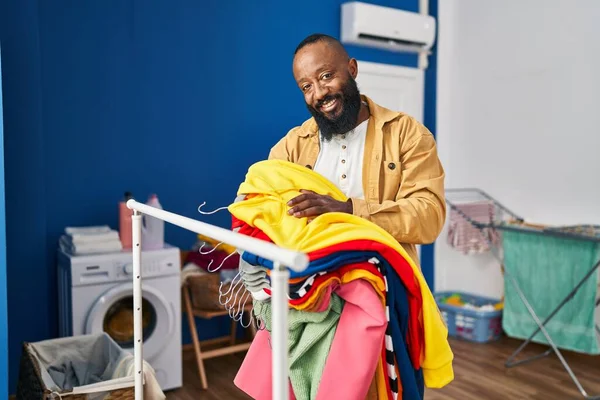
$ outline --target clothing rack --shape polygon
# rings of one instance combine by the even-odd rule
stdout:
[[[274,400],[288,400],[289,396],[288,377],[288,303],[289,271],[286,267],[298,272],[305,270],[309,261],[306,254],[285,249],[274,244],[245,235],[156,208],[130,199],[127,203],[127,207],[133,211],[132,221],[133,255],[134,340],[135,376],[135,400],[143,400],[143,359],[142,314],[142,278],[141,260],[142,250],[141,241],[142,213],[162,220],[199,234],[207,236],[224,243],[273,261],[274,265],[271,274],[271,299],[273,312],[272,341],[272,363],[273,379],[272,396]]]
[[[547,235],[562,238],[596,242],[600,244],[600,226],[588,225],[549,227],[525,223],[523,218],[513,212],[482,190],[476,188],[446,189],[446,201],[449,207],[481,232],[482,236],[489,246],[492,254],[501,264],[505,265],[504,258],[500,251],[500,247],[489,238],[498,236],[499,232],[510,231],[539,235]],[[544,357],[554,352],[557,356],[579,391],[585,399],[600,399],[600,395],[588,395],[545,327],[561,308],[571,300],[582,286],[600,267],[600,260],[598,260],[549,315],[541,321],[514,276],[504,267],[503,271],[538,327],[505,362],[505,366],[509,368],[527,363]],[[551,348],[541,354],[519,361],[515,361],[516,356],[525,348],[541,330]],[[488,220],[484,221],[473,219],[460,208],[466,204],[488,202],[493,209]],[[596,309],[600,304],[600,298],[595,303]],[[600,334],[600,327],[597,323],[595,327]]]

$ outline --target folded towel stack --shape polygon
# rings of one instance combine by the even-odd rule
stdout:
[[[109,226],[92,226],[88,227],[66,227],[65,234],[60,237],[59,244],[61,249],[67,253],[74,255],[98,254],[103,253],[118,252],[122,250],[122,244],[120,240],[119,234],[116,230],[112,230]]]

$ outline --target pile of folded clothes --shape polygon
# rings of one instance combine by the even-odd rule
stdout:
[[[394,238],[378,226],[360,217],[343,213],[326,213],[310,221],[288,215],[287,203],[304,189],[331,196],[340,201],[348,200],[334,185],[316,172],[295,164],[278,160],[255,163],[249,170],[234,203],[229,206],[234,231],[279,245],[284,248],[305,252],[310,260],[308,268],[300,273],[290,270],[289,309],[289,346],[290,398],[295,399],[423,399],[424,387],[441,388],[453,380],[452,353],[447,338],[447,329],[430,290],[419,268]],[[252,282],[260,278],[260,285],[246,284],[254,297],[254,312],[267,329],[258,332],[234,382],[237,386],[255,399],[271,398],[271,351],[269,339],[271,328],[270,275],[274,263],[248,252],[241,252],[240,271],[250,270]]]
[[[103,225],[101,226],[77,227],[67,227],[64,234],[59,238],[59,246],[64,252],[73,255],[82,255],[118,252],[123,249],[120,239],[118,231],[111,229],[109,226]]]

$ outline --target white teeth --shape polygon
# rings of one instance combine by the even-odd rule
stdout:
[[[337,99],[333,99],[325,103],[323,103],[322,108],[327,108],[334,104],[336,100]]]

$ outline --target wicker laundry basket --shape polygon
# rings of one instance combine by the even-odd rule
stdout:
[[[48,340],[35,343],[24,343],[20,363],[19,377],[16,390],[16,399],[23,400],[57,399],[62,398],[70,400],[117,400],[134,399],[134,377],[126,377],[99,381],[98,379],[82,382],[73,388],[70,384],[65,387],[56,383],[57,376],[64,377],[63,381],[67,380],[66,376],[77,376],[74,370],[78,367],[87,370],[79,372],[78,376],[93,376],[97,378],[100,370],[106,376],[110,376],[117,364],[125,357],[130,357],[129,353],[122,349],[105,333],[93,335],[85,335],[73,337]],[[74,354],[73,360],[68,358],[68,354]]]

